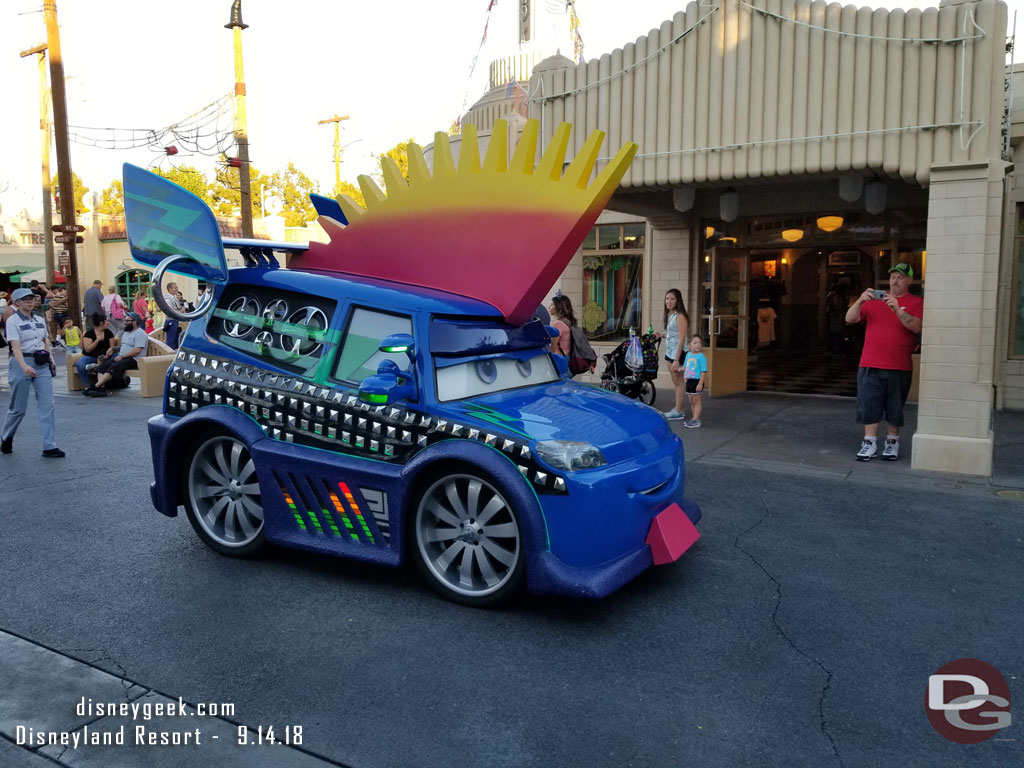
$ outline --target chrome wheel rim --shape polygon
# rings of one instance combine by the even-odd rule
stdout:
[[[522,554],[519,525],[508,503],[499,491],[487,482],[473,475],[449,475],[432,484],[420,501],[415,520],[416,539],[420,554],[430,573],[447,589],[464,596],[481,597],[497,592],[512,579]]]
[[[242,547],[254,541],[263,530],[263,511],[258,480],[254,463],[248,451],[242,443],[230,437],[216,437],[205,442],[197,451],[190,466],[188,478],[188,491],[192,509],[199,524],[208,535],[219,544],[226,547]]]

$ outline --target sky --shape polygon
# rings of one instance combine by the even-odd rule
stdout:
[[[341,114],[350,118],[341,123],[342,179],[350,181],[377,168],[372,157],[410,138],[425,145],[485,93],[488,65],[492,60],[517,53],[517,0],[496,0],[488,18],[489,0],[243,0],[243,44],[250,159],[259,171],[270,174],[292,162],[329,192],[334,183],[333,126],[317,122]],[[181,121],[234,90],[233,34],[224,27],[230,17],[231,0],[57,0],[70,125],[101,129],[159,129]],[[41,0],[0,0],[0,89],[3,105],[0,135],[0,215],[21,207],[38,208],[41,191],[38,74],[35,56],[20,59],[19,53],[46,40]],[[587,60],[641,37],[686,6],[685,0],[574,0]],[[214,159],[182,152],[172,159],[150,149],[110,150],[71,144],[71,168],[97,193],[119,177],[121,164],[192,164],[211,173]],[[129,134],[95,130],[81,133],[125,142]],[[928,7],[928,0],[907,0],[886,6]],[[538,0],[538,6],[563,4],[564,0]],[[475,55],[478,59],[472,79],[469,72]]]

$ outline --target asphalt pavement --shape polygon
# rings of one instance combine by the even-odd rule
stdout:
[[[898,462],[854,462],[860,434],[848,400],[752,394],[706,400],[701,429],[676,428],[687,448],[687,494],[704,508],[700,542],[676,564],[652,569],[604,601],[521,598],[501,610],[471,610],[440,600],[411,569],[396,571],[282,550],[254,562],[225,559],[202,547],[184,517],[168,519],[153,511],[147,495],[151,475],[145,420],[160,409],[159,399],[143,400],[134,388],[97,401],[57,388],[58,444],[69,453],[65,460],[40,459],[40,436],[32,407],[15,441],[15,454],[1,457],[0,602],[0,766],[354,766],[845,766],[1024,765],[1024,723],[1017,722],[982,745],[948,743],[930,728],[923,706],[928,675],[956,657],[978,657],[1000,669],[1020,702],[1024,652],[1020,622],[1020,587],[1024,580],[1024,414],[996,413],[996,470],[991,480],[910,470],[907,448]],[[107,745],[32,745],[30,730],[126,739]],[[87,701],[125,705],[112,716],[87,710]]]

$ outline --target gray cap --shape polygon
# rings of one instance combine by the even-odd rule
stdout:
[[[29,288],[17,288],[12,293],[12,301],[18,301],[25,298],[31,297],[35,297],[36,294]]]

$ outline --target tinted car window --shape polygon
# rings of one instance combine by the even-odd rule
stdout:
[[[354,308],[342,344],[334,374],[334,379],[358,385],[368,376],[375,374],[380,363],[385,360],[392,360],[403,370],[409,366],[409,357],[404,353],[384,353],[379,351],[380,342],[386,336],[397,333],[413,334],[411,320],[408,316],[390,314],[362,308]]]

